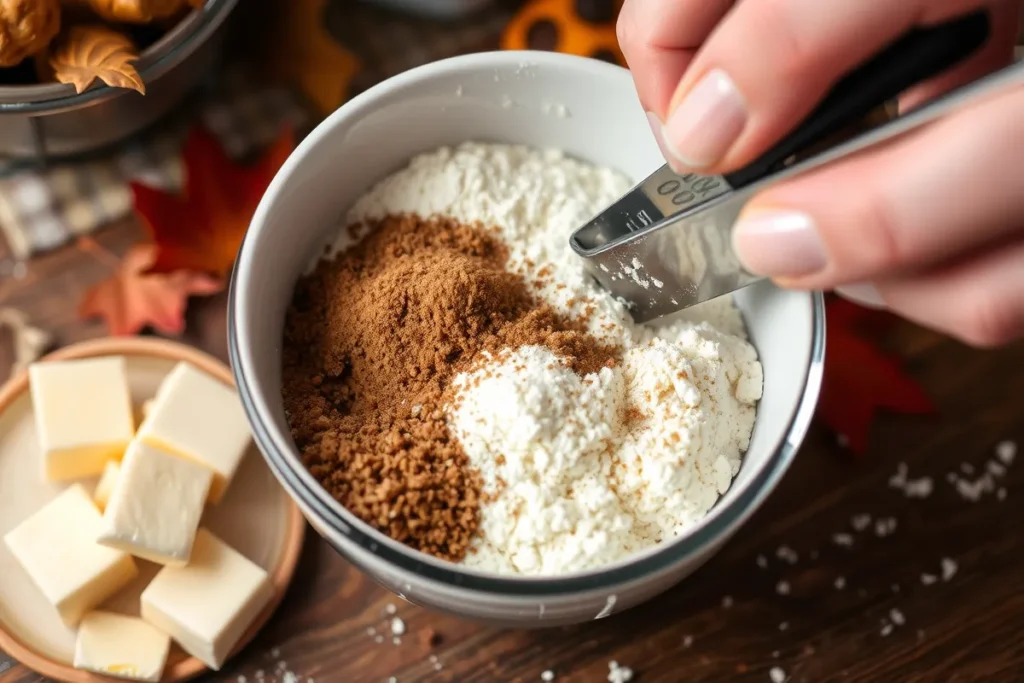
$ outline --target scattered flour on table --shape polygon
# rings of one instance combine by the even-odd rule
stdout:
[[[567,243],[570,233],[630,189],[630,180],[616,172],[576,161],[557,151],[511,146],[468,143],[415,157],[407,167],[382,181],[356,202],[347,218],[349,224],[397,213],[438,214],[499,229],[510,249],[509,269],[522,273],[540,296],[564,314],[582,317],[593,337],[625,349],[621,364],[580,378],[546,347],[526,346],[490,359],[476,370],[456,376],[457,397],[448,424],[496,498],[482,507],[481,535],[465,564],[500,573],[548,575],[601,566],[680,534],[700,520],[729,487],[747,447],[763,382],[761,365],[746,336],[741,316],[728,297],[709,302],[658,326],[634,325],[624,305],[595,285]]]
[[[633,680],[633,672],[631,668],[619,664],[614,660],[609,662],[609,671],[607,679],[610,683],[628,683]]]

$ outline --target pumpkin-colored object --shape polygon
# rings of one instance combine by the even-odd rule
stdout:
[[[625,61],[618,44],[615,29],[615,22],[622,5],[622,0],[529,0],[509,23],[503,33],[502,49],[539,49],[596,58],[625,66]]]

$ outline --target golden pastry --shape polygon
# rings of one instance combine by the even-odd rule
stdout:
[[[145,86],[133,64],[139,57],[137,49],[127,36],[109,27],[100,25],[78,25],[70,28],[52,47],[49,62],[57,81],[74,85],[78,93],[84,92],[98,78],[109,86],[132,89],[144,94]]]
[[[64,0],[66,5],[88,8],[98,16],[106,21],[142,24],[169,17],[176,13],[187,4],[187,0]]]
[[[60,25],[60,0],[0,0],[0,67],[15,66],[27,57],[44,49],[59,31]]]

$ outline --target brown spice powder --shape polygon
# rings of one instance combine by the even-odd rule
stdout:
[[[341,503],[360,518],[399,541],[436,556],[457,561],[463,557],[478,526],[481,481],[457,441],[449,433],[442,410],[451,378],[472,366],[482,351],[498,352],[528,344],[545,345],[564,358],[577,373],[588,373],[615,362],[617,349],[602,346],[583,332],[582,323],[562,318],[531,295],[523,278],[504,269],[509,253],[495,231],[446,219],[393,216],[363,227],[368,236],[348,251],[321,261],[312,273],[299,281],[286,319],[283,358],[283,398],[294,438],[311,473]]]

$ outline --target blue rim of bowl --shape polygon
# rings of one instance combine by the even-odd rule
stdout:
[[[485,574],[428,556],[393,540],[356,517],[314,483],[315,489],[305,483],[294,468],[304,468],[295,449],[287,455],[279,450],[262,420],[241,362],[237,327],[236,306],[239,268],[236,261],[229,284],[228,301],[228,346],[229,360],[240,397],[256,442],[268,465],[293,496],[316,517],[319,523],[383,563],[426,580],[472,592],[518,598],[545,598],[605,590],[669,570],[687,558],[694,557],[729,533],[768,496],[788,469],[809,428],[822,386],[826,334],[824,296],[821,292],[811,292],[812,320],[812,345],[804,379],[804,391],[782,439],[769,460],[746,487],[726,505],[716,504],[706,522],[687,534],[673,539],[660,548],[606,568],[564,577],[520,577]],[[238,256],[247,252],[252,231],[248,230],[242,242]],[[461,62],[478,54],[442,60],[448,62]],[[621,70],[616,65],[601,63],[601,68]],[[585,58],[556,55],[560,58],[581,61]],[[327,539],[343,555],[349,554]],[[501,54],[516,55],[510,51]]]
[[[138,71],[143,82],[149,84],[162,75],[185,56],[198,44],[205,40],[222,25],[239,0],[212,0],[203,10],[197,10],[182,19],[181,23],[187,22],[198,13],[202,15],[191,31],[181,38],[180,42],[165,47],[160,45],[160,41],[149,49],[162,48],[167,50]],[[81,93],[75,93],[73,86],[66,84],[42,84],[46,89],[53,88],[55,96],[23,102],[0,102],[0,115],[33,113],[48,114],[75,108],[93,101],[128,94],[125,89],[99,84]],[[24,88],[28,97],[38,93],[39,86],[7,86],[8,89]],[[144,52],[140,59],[145,59],[148,55]]]

